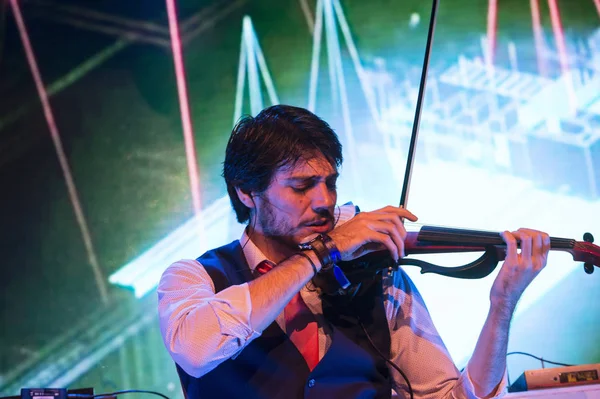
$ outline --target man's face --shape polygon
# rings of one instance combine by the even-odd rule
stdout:
[[[270,185],[266,191],[254,197],[256,216],[254,232],[279,243],[294,247],[309,235],[317,233],[326,233],[333,229],[334,220],[333,215],[334,209],[337,199],[336,182],[338,177],[337,169],[329,163],[322,154],[317,156],[302,158],[293,166],[285,166],[277,170]]]

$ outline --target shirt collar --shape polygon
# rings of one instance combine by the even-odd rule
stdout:
[[[258,264],[267,259],[265,255],[262,252],[249,237],[245,228],[239,241],[242,246],[244,256],[252,272],[254,271]]]

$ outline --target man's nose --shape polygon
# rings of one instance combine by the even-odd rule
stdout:
[[[335,205],[335,193],[327,187],[327,185],[323,183],[317,185],[313,191],[314,193],[312,200],[312,204],[314,209],[326,208],[330,208],[331,206]]]

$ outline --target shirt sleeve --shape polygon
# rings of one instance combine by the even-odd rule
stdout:
[[[199,377],[207,373],[224,361],[238,354],[244,347],[261,334],[250,326],[251,300],[247,284],[233,285],[216,294],[212,280],[202,265],[194,260],[181,260],[173,264],[163,273],[158,288],[158,307],[160,328],[164,343],[174,361],[185,371],[193,377]]]
[[[505,370],[502,380],[496,388],[488,398],[499,398],[504,396],[507,392],[508,384],[508,380],[507,371]],[[469,374],[468,365],[462,373],[464,377],[464,388],[466,392],[474,392],[475,389]],[[473,395],[469,397],[480,398],[474,395]]]
[[[434,325],[424,301],[413,282],[405,272],[400,269],[384,282],[384,288],[387,298],[384,304],[389,324],[391,340],[390,354],[392,362],[398,366],[406,375],[410,383],[415,397],[426,399],[480,399],[475,393],[467,368],[461,373],[456,367],[450,355]],[[401,397],[404,393],[408,394],[408,387],[405,380],[398,371],[390,367],[393,378],[394,389]],[[504,377],[491,398],[501,397],[505,393],[506,383],[506,372]]]

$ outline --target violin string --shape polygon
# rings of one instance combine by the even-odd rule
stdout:
[[[409,222],[413,226],[420,226],[419,235],[420,238],[425,240],[427,238],[457,242],[466,242],[489,243],[490,239],[494,239],[498,238],[500,240],[497,244],[502,244],[501,238],[498,232],[482,230],[473,230],[456,227],[442,226],[413,222]],[[424,231],[423,227],[428,228]]]
[[[418,227],[419,239],[427,241],[442,241],[455,243],[489,245],[501,245],[505,244],[498,232],[483,230],[473,230],[456,227],[439,226],[415,222],[407,222],[408,231],[413,231]],[[573,248],[576,240],[563,238],[551,237],[551,247],[556,249],[561,248]]]
[[[419,236],[423,240],[436,241],[442,241],[469,244],[501,245],[505,244],[502,238],[496,233],[489,234],[491,233],[476,231],[462,231],[458,232],[454,231],[428,231],[420,234]],[[551,238],[551,247],[556,249],[561,248],[573,248],[575,241],[570,239],[556,238]]]

